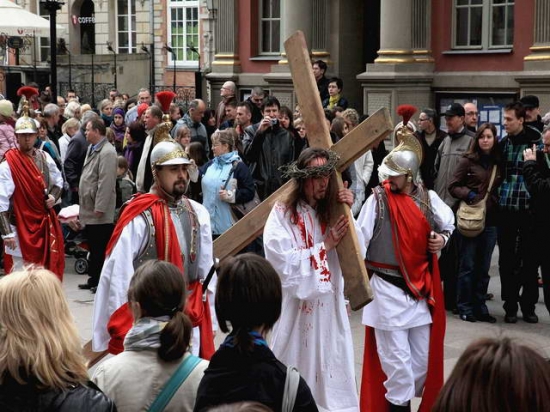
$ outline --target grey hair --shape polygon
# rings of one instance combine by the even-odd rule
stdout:
[[[80,103],[79,103],[76,101],[70,101],[66,106],[64,111],[64,115],[66,118],[70,118],[74,117],[75,113],[80,107]]]
[[[55,103],[50,103],[46,105],[43,110],[43,116],[47,118],[50,118],[60,113],[59,105],[58,107]]]
[[[84,129],[87,123],[91,120],[99,117],[96,113],[91,110],[87,110],[82,116],[81,123],[81,129]]]
[[[112,103],[110,99],[104,99],[99,103],[98,108],[98,109],[100,112],[108,105],[112,105]]]
[[[421,111],[421,113],[425,113],[427,117],[431,120],[434,120],[436,117],[436,112],[434,109],[430,108],[423,108]]]
[[[257,86],[253,88],[251,92],[251,95],[255,96],[259,96],[264,97],[264,91],[262,87]]]

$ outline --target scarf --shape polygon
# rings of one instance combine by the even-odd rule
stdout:
[[[336,94],[338,95],[330,96],[329,97],[329,102],[328,107],[331,109],[338,105],[337,104],[340,99],[340,94]]]
[[[124,349],[130,351],[137,351],[154,349],[158,349],[160,346],[160,334],[170,320],[170,316],[162,316],[158,317],[146,317],[138,319],[128,332],[124,340]]]
[[[126,125],[123,120],[123,123],[119,126],[117,126],[113,121],[110,125],[110,127],[114,132],[115,136],[115,140],[119,142],[123,142],[124,137],[126,128]]]

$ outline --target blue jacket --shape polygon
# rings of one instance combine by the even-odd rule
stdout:
[[[226,181],[233,166],[233,161],[238,161],[237,166],[231,178],[237,179],[237,187],[235,197],[235,204],[245,203],[253,199],[255,190],[253,179],[248,168],[241,160],[236,150],[216,157],[201,167],[202,181],[203,203],[210,215],[212,231],[213,235],[220,235],[232,226],[234,219],[231,213],[231,205],[220,199],[219,192]]]

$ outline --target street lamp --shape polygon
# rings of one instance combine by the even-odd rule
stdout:
[[[107,42],[107,47],[108,51],[113,53],[114,59],[114,88],[118,90],[117,85],[117,62],[116,58],[117,54],[113,48],[112,46],[112,42]]]
[[[40,2],[49,13],[50,21],[50,47],[51,57],[50,62],[52,98],[57,98],[57,55],[56,14],[58,10],[60,10],[65,3],[61,1],[57,0],[40,0]]]
[[[154,64],[152,56],[152,52],[153,46],[151,43],[151,50],[150,50],[146,47],[144,43],[142,43],[141,47],[141,51],[142,51],[148,55],[150,68],[149,85],[149,90],[153,91],[154,67]]]
[[[187,48],[198,55],[198,69],[195,73],[195,98],[200,99],[202,98],[202,78],[201,74],[200,57],[200,53],[197,48],[193,45],[192,45]]]
[[[165,44],[164,48],[170,53],[172,54],[173,64],[173,90],[175,94],[176,92],[176,55],[175,51],[171,47],[166,44]]]

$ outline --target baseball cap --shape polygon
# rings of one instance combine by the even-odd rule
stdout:
[[[458,103],[452,103],[452,104],[448,106],[446,110],[442,115],[443,116],[465,116],[465,111],[462,105]]]
[[[537,96],[533,95],[526,95],[520,99],[520,101],[526,109],[529,109],[538,108],[540,103],[539,104],[539,99]]]

